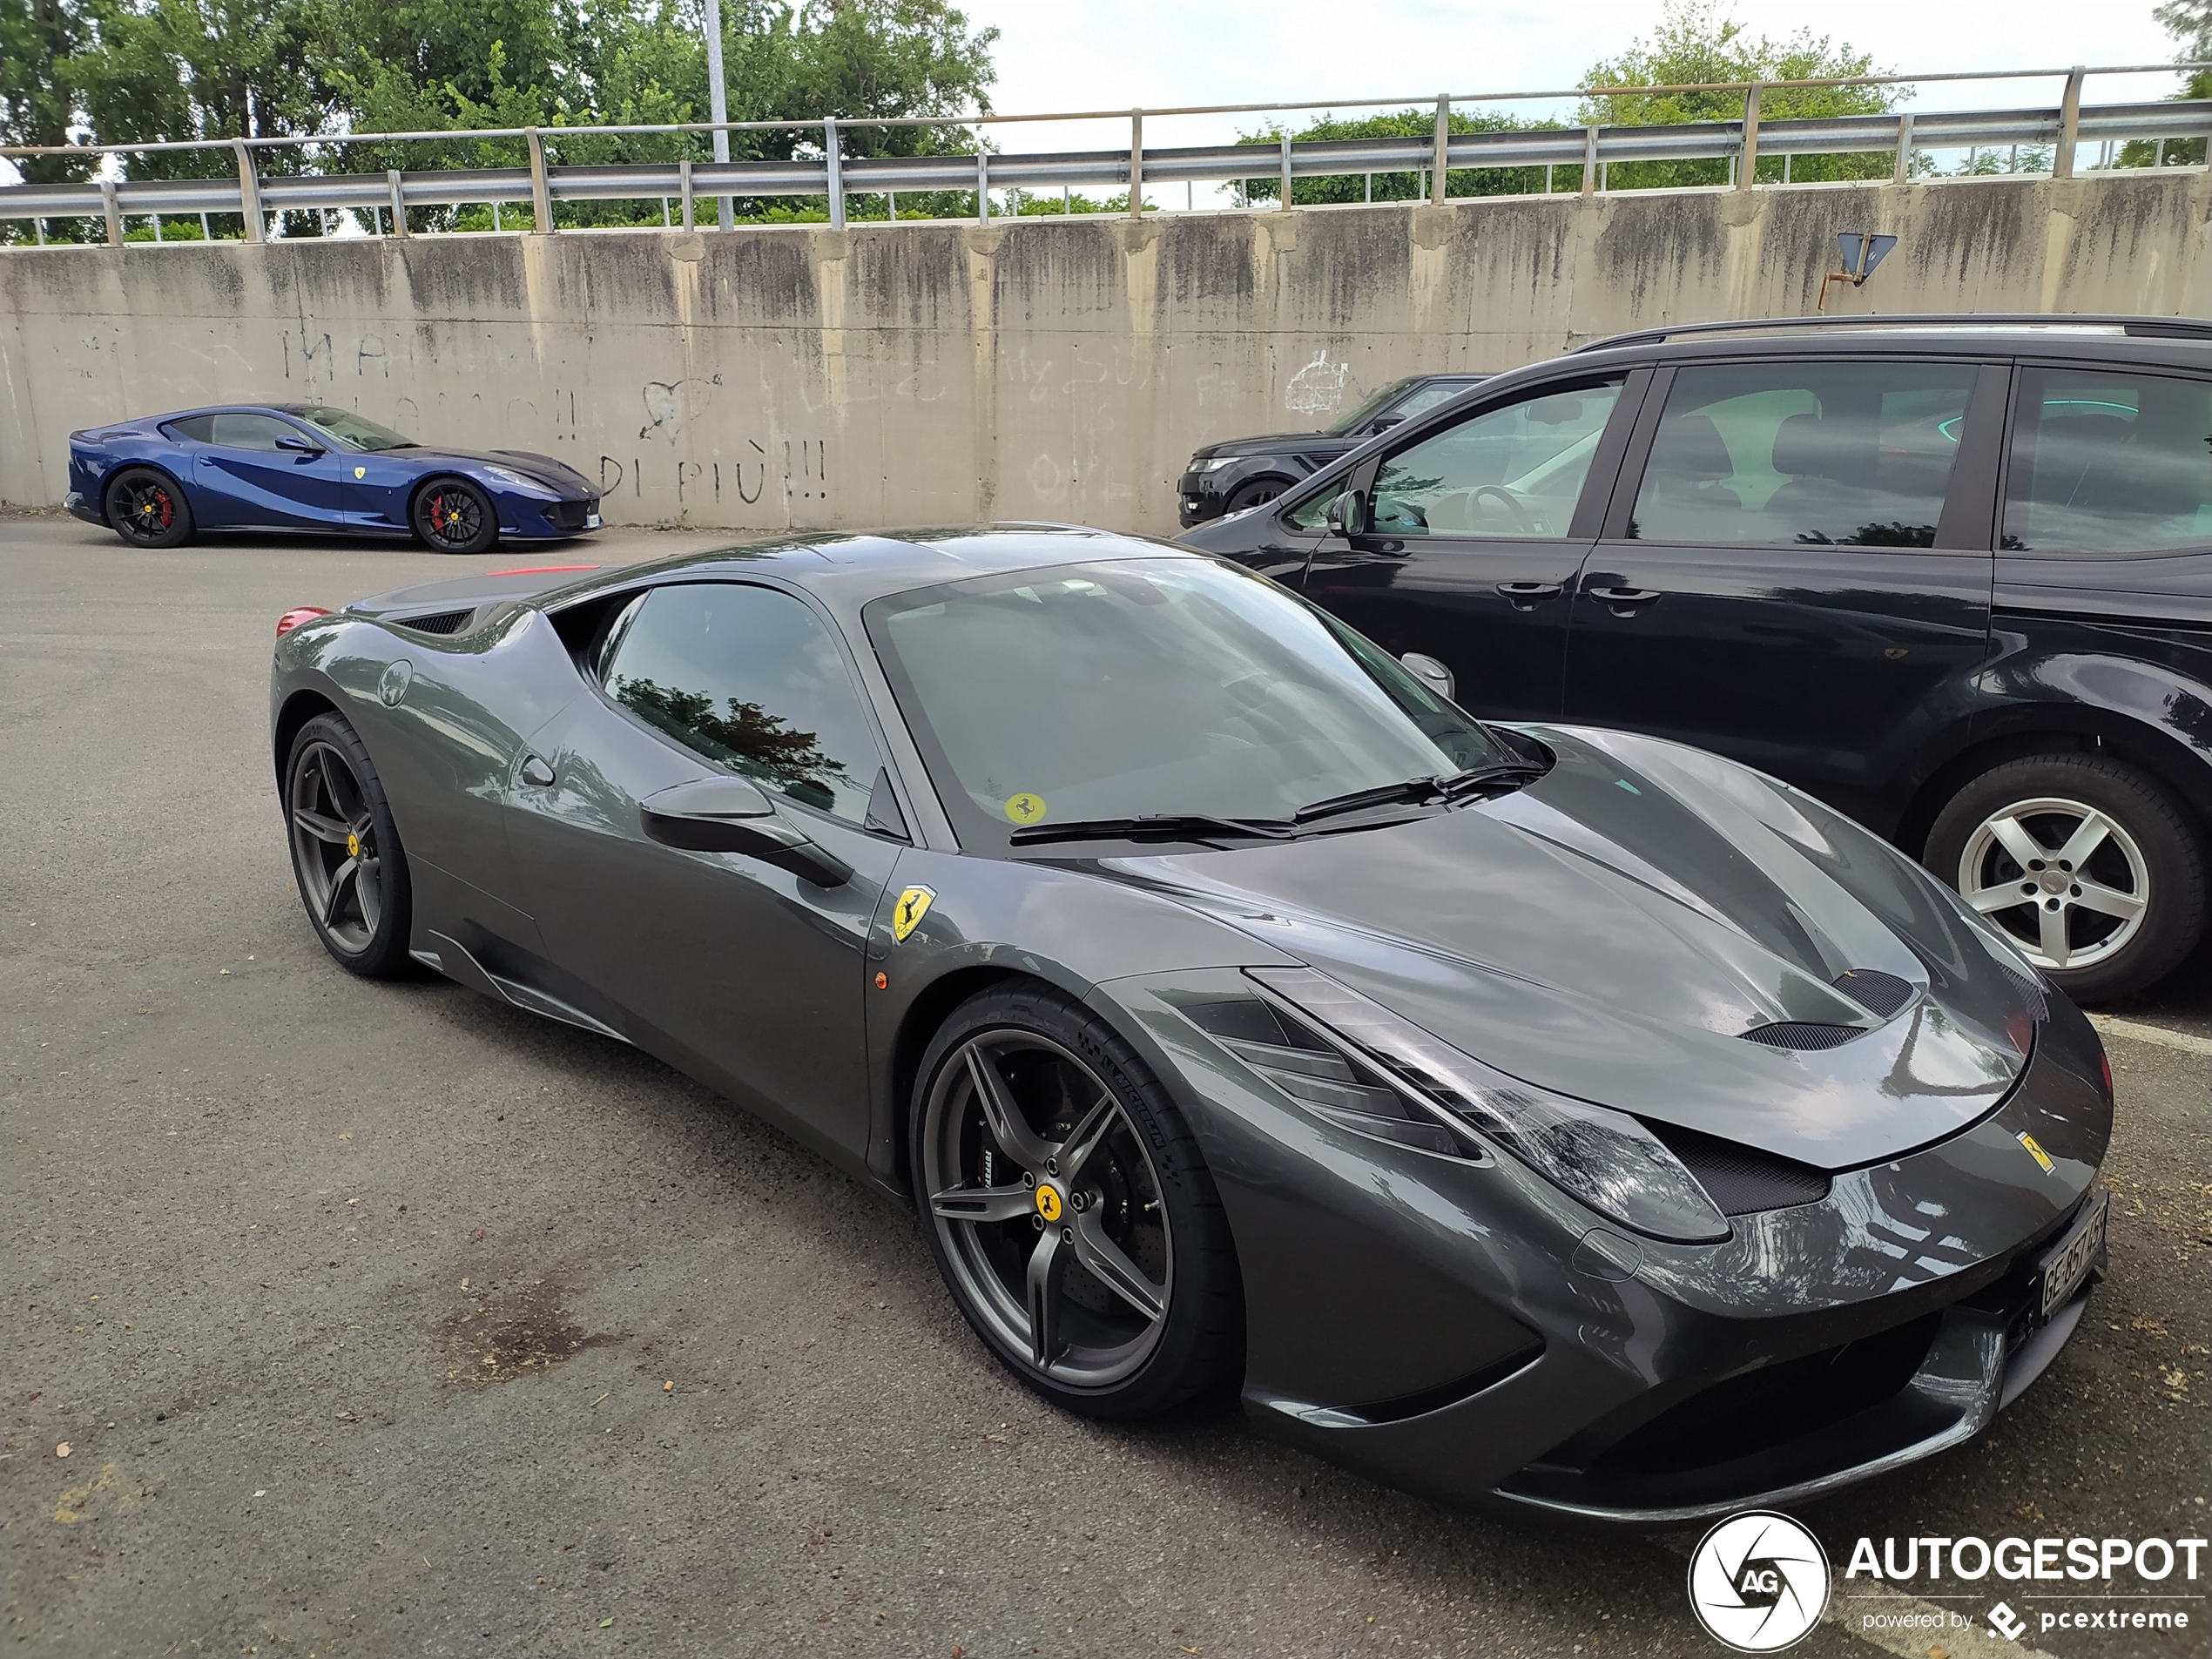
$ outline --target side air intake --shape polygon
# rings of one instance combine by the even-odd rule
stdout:
[[[462,632],[475,614],[475,607],[430,614],[416,617],[391,619],[398,625],[427,634],[450,636]]]

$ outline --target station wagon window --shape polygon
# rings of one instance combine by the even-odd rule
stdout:
[[[2212,543],[2212,381],[2174,376],[2029,368],[2021,376],[2003,545],[2012,550],[2136,552]]]
[[[1620,389],[1618,381],[1562,392],[1549,392],[1476,414],[1385,458],[1375,476],[1370,519],[1374,534],[1393,537],[1447,536],[1563,539]]]
[[[857,824],[863,821],[881,761],[841,651],[818,616],[804,602],[773,589],[737,583],[686,583],[654,588],[631,604],[612,625],[598,656],[599,678],[610,697],[673,739],[769,791]]]
[[[279,437],[301,438],[303,435],[289,423],[269,415],[242,413],[221,413],[205,418],[211,423],[205,442],[221,447],[260,451],[276,450]]]
[[[1932,548],[1959,449],[1959,434],[1979,371],[1977,364],[1858,361],[1687,367],[1676,372],[1641,482],[1628,535],[1648,542]]]

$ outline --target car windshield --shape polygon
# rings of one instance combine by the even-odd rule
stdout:
[[[1330,435],[1346,435],[1388,408],[1425,377],[1413,375],[1391,383],[1355,408],[1353,411],[1325,429]]]
[[[1430,691],[1378,646],[1263,578],[1225,563],[1173,557],[1116,560],[981,577],[889,597],[867,607],[867,629],[964,841],[1004,845],[1016,828],[1157,815],[1285,820],[1303,806],[1359,791],[1516,759],[1498,737]]]
[[[297,410],[298,416],[329,437],[338,447],[351,450],[367,452],[417,447],[414,441],[352,412],[324,407],[315,407]]]

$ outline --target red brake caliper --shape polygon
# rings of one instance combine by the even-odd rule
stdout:
[[[172,517],[172,506],[165,491],[158,496],[160,511],[160,523],[165,529],[171,524]]]
[[[446,520],[442,505],[442,496],[433,497],[430,506],[430,515],[435,529],[442,534],[446,527]]]

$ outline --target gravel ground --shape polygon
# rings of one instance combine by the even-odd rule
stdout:
[[[268,630],[280,610],[511,561],[246,538],[147,556],[66,518],[1,517],[0,795],[6,1339],[0,1461],[5,1652],[44,1655],[852,1654],[995,1655],[1707,1654],[1666,1541],[1543,1533],[1438,1510],[1260,1440],[1224,1408],[1142,1427],[1100,1427],[1042,1408],[990,1364],[950,1306],[910,1215],[636,1051],[502,1008],[442,981],[365,985],[329,965],[295,910],[266,750]],[[2207,1060],[2112,1033],[2122,1116],[2113,1156],[2113,1277],[2055,1370],[1973,1446],[1804,1514],[1841,1567],[1857,1534],[2205,1534],[2209,1385]],[[2204,1653],[2202,1601],[2184,1638],[2050,1633],[2027,1642],[2056,1656]],[[2212,974],[2130,1010],[2176,1031],[2206,1030]],[[631,533],[596,544],[598,558],[655,557],[711,538]],[[1915,1586],[1978,1615],[1993,1588]],[[1871,1653],[1832,1624],[1797,1653]]]

